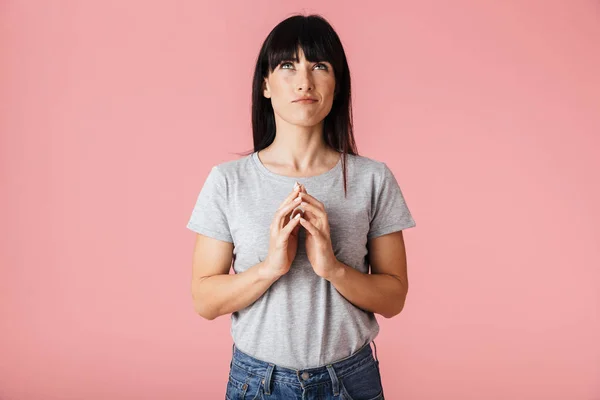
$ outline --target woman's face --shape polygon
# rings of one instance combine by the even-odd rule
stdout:
[[[271,99],[272,104],[275,114],[290,124],[302,126],[313,126],[319,124],[327,115],[332,108],[335,86],[335,78],[333,68],[329,62],[310,62],[305,59],[303,51],[299,47],[298,52],[299,62],[291,61],[283,61],[265,80],[263,87],[264,96]],[[310,97],[315,101],[296,101],[304,97]]]

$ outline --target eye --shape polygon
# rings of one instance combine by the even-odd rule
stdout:
[[[288,69],[290,68],[285,68],[286,65],[289,65],[293,67],[293,63],[288,61],[285,61],[280,64],[280,68],[283,69]],[[316,67],[320,66],[322,70],[328,70],[328,66],[326,64],[322,63],[318,63],[314,66]]]

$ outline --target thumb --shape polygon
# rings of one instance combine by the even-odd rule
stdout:
[[[300,229],[301,225],[301,224],[298,223],[297,226],[294,227],[291,232],[290,235],[291,236],[297,237],[299,229]]]

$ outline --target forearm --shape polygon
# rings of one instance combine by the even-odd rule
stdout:
[[[333,273],[327,278],[333,285],[346,299],[359,308],[368,311],[382,315],[386,318],[390,318],[400,313],[403,309],[408,289],[408,285],[394,276],[385,274],[373,274],[363,273],[343,263],[338,261]]]
[[[264,272],[264,262],[261,262],[240,273],[234,274],[222,274],[202,278],[192,283],[192,292],[196,311],[203,317],[207,319],[212,320],[219,316],[240,310],[250,305],[263,295],[266,291],[278,278],[266,276]]]

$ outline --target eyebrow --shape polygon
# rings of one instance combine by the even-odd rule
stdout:
[[[280,63],[280,64],[286,62],[292,62],[299,63],[299,61],[297,61],[294,59],[283,59]],[[308,61],[311,63],[326,63],[332,65],[329,61],[323,60],[319,60],[317,61]]]

